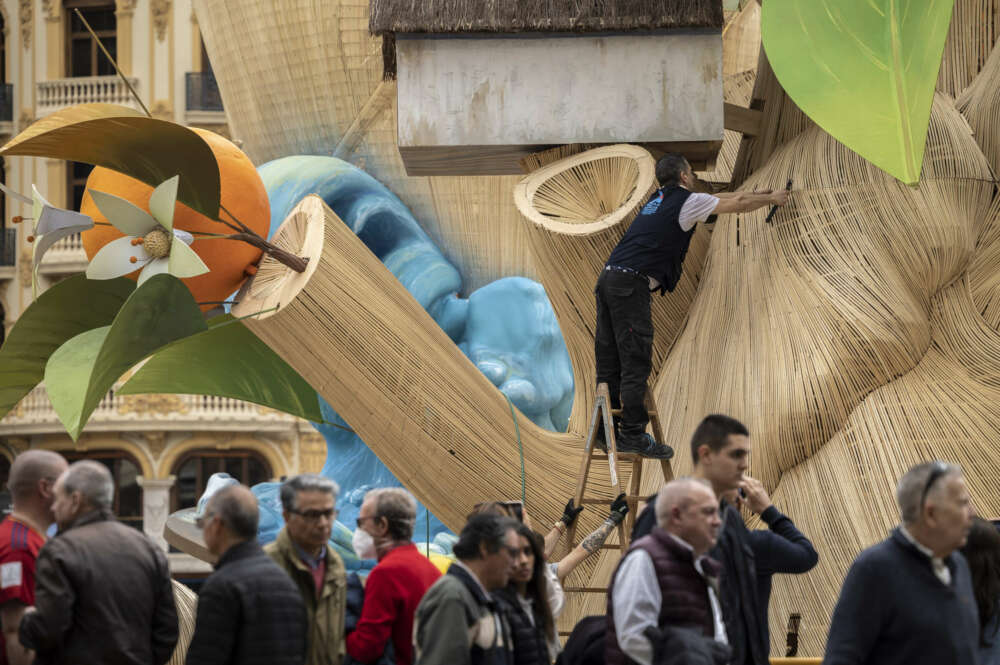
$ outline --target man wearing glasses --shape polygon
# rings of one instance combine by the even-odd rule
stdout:
[[[862,552],[847,573],[833,616],[823,665],[899,665],[976,665],[979,628],[978,614],[968,564],[958,549],[965,543],[974,513],[960,466],[937,461],[916,465],[903,475],[896,489],[902,524],[884,541]]]
[[[305,665],[339,665],[344,658],[345,648],[344,632],[346,597],[346,574],[343,562],[329,544],[333,524],[337,513],[335,507],[339,489],[335,481],[317,474],[301,474],[284,481],[280,490],[285,525],[274,542],[266,546],[265,551],[293,580],[305,602],[308,625],[308,653]]]
[[[256,497],[243,485],[232,485],[223,488],[211,497],[196,524],[202,531],[207,549],[217,557],[214,573],[208,577],[199,594],[195,631],[186,656],[186,665],[302,665],[306,652],[306,619],[304,606],[297,589],[285,573],[264,554],[257,542],[259,512]]]

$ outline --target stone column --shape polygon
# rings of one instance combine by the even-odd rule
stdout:
[[[141,476],[136,479],[143,490],[143,527],[144,533],[156,542],[165,552],[169,548],[163,534],[170,507],[170,490],[174,484],[176,478],[172,475],[164,479],[158,479],[146,478]]]

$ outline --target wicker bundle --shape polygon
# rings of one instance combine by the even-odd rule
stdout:
[[[194,633],[196,620],[197,596],[190,588],[174,580],[172,584],[178,623],[178,640],[168,665],[184,665],[188,648]]]

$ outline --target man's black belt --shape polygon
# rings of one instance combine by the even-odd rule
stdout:
[[[628,274],[644,279],[649,279],[646,275],[636,270],[627,267],[614,265],[606,265],[604,269],[605,271],[618,272]]]

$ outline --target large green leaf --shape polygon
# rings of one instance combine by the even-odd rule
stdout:
[[[272,350],[238,320],[229,315],[212,318],[208,331],[175,342],[157,353],[119,390],[119,394],[162,393],[200,394],[234,398],[262,405],[316,422],[323,420],[315,390]]]
[[[905,183],[912,184],[919,180],[933,95],[953,7],[954,0],[768,0],[762,4],[762,42],[777,78],[794,102],[823,129],[852,150]]]
[[[135,282],[124,278],[108,280],[89,280],[83,275],[76,275],[60,282],[46,291],[24,311],[8,335],[0,351],[0,419],[4,416],[29,392],[42,380],[48,358],[66,341],[85,331],[110,324],[135,287]]]
[[[148,117],[131,108],[113,104],[91,103],[72,106],[50,114],[29,126],[0,149],[0,155],[36,156],[83,162],[108,168],[130,176],[155,187],[176,175],[180,175],[180,185],[176,199],[212,219],[218,219],[221,186],[218,163],[209,145],[192,129],[173,122]]]
[[[45,368],[44,379],[51,403],[70,436],[75,440],[98,404],[119,377],[135,364],[171,342],[206,330],[207,326],[200,310],[186,286],[178,279],[168,274],[157,274],[136,289],[121,308],[111,325],[83,333],[68,340],[53,353]],[[190,367],[188,371],[198,371],[198,367]]]

